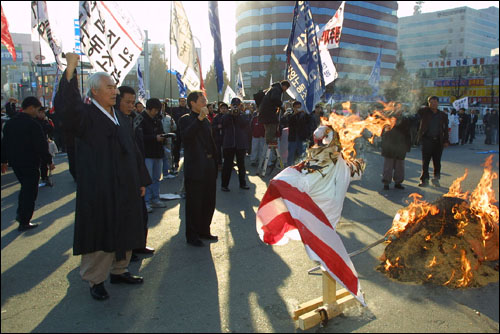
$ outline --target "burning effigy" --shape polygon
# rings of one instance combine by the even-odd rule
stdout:
[[[495,194],[491,182],[499,176],[492,171],[492,155],[486,159],[483,174],[476,189],[470,194],[461,190],[461,182],[467,177],[468,171],[451,185],[449,192],[433,203],[422,200],[419,194],[411,194],[413,201],[409,206],[398,211],[393,221],[393,225],[386,235],[389,242],[381,258],[381,264],[376,268],[392,279],[404,282],[427,283],[447,286],[451,288],[479,287],[498,281],[499,237],[499,210],[496,204]]]

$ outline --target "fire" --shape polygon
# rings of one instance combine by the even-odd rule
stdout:
[[[386,115],[395,109],[400,107],[400,105],[393,103],[384,104],[384,111],[375,111],[365,119],[361,119],[359,116],[352,114],[349,116],[338,115],[332,112],[328,120],[323,119],[321,124],[330,126],[339,134],[343,157],[347,160],[355,159],[356,153],[354,147],[355,143],[354,140],[362,136],[366,128],[371,133],[371,137],[368,139],[372,144],[375,136],[381,136],[385,128],[389,129],[393,128],[396,123],[396,118],[392,117],[387,117]],[[352,113],[350,109],[350,102],[342,104],[343,108],[348,110]]]
[[[449,280],[442,284],[446,286],[447,285],[451,282],[454,277],[456,271],[454,270],[453,269],[451,276]]]
[[[430,234],[426,236],[425,239],[427,241],[429,241],[431,239],[431,235]]]
[[[421,200],[422,196],[416,193],[413,193],[408,196],[413,198],[413,202],[406,208],[398,211],[393,221],[393,224],[391,228],[387,233],[388,236],[392,234],[397,235],[406,229],[408,224],[417,224],[430,213],[431,215],[435,215],[439,213],[439,209],[434,205],[432,205],[425,201]]]
[[[465,250],[461,250],[461,261],[462,265],[461,267],[463,274],[463,275],[462,279],[457,280],[458,284],[457,287],[464,287],[468,286],[472,279],[473,275],[471,271],[471,266],[466,256],[466,252]]]
[[[456,179],[451,185],[447,194],[443,195],[445,197],[453,197],[462,199],[466,200],[468,198],[469,192],[467,192],[463,193],[461,189],[461,182],[467,178],[468,173],[468,169],[465,169],[465,172],[463,176]]]
[[[436,265],[437,263],[435,255],[433,258],[429,263],[428,267],[430,268]]]

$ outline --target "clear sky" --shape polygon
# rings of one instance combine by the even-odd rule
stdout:
[[[169,29],[170,1],[123,1],[119,2],[131,15],[143,30],[148,30],[149,39],[154,43],[166,43],[169,35]],[[182,1],[189,20],[193,34],[198,38],[199,42],[195,40],[196,47],[201,43],[202,51],[202,69],[205,74],[213,60],[213,43],[208,22],[208,1]],[[64,51],[70,51],[74,48],[73,19],[78,18],[78,1],[47,1],[50,21],[56,33],[61,36]],[[235,49],[235,41],[236,37],[235,26],[236,19],[235,17],[236,1],[219,1],[219,12],[224,63],[225,70],[229,73],[229,59],[230,51]],[[31,33],[30,1],[1,1],[2,7],[9,23],[10,31],[16,33]],[[425,1],[422,6],[423,13],[466,6],[476,9],[486,8],[492,6],[499,7],[499,1]],[[399,1],[398,17],[413,15],[414,1]],[[45,56],[50,55],[50,50],[47,45],[42,51]]]

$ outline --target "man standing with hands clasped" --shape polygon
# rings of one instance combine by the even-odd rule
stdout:
[[[60,104],[59,108],[65,115],[65,126],[75,134],[76,163],[77,183],[73,254],[81,256],[80,276],[89,283],[91,296],[98,301],[110,298],[103,284],[110,273],[110,283],[143,284],[143,278],[129,273],[127,269],[133,249],[144,248],[145,244],[142,198],[145,193],[145,187],[141,184],[140,169],[144,162],[134,139],[130,122],[125,115],[114,109],[118,92],[115,82],[109,74],[102,72],[93,73],[89,78],[87,96],[91,98],[91,105],[84,104],[81,99],[75,70],[80,56],[67,52],[66,57],[68,65],[60,81],[59,89],[55,101]]]
[[[216,154],[216,147],[211,132],[211,126],[207,118],[209,112],[206,106],[207,100],[201,91],[192,91],[187,98],[187,104],[191,112],[182,116],[178,121],[180,135],[184,144],[184,177],[186,196],[185,216],[186,224],[186,239],[188,244],[197,247],[205,246],[200,239],[217,241],[218,237],[211,234],[210,226],[216,203],[216,180],[218,172]]]

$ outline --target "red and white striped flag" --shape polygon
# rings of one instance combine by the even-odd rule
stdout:
[[[257,212],[257,230],[262,241],[269,244],[284,244],[291,240],[302,240],[308,255],[312,260],[320,262],[327,272],[348,290],[364,305],[366,305],[361,291],[357,273],[345,248],[335,228],[340,218],[344,200],[350,181],[361,177],[364,166],[363,162],[348,163],[339,155],[336,162],[331,161],[318,172],[306,172],[303,164],[287,168],[275,177],[270,183]]]

